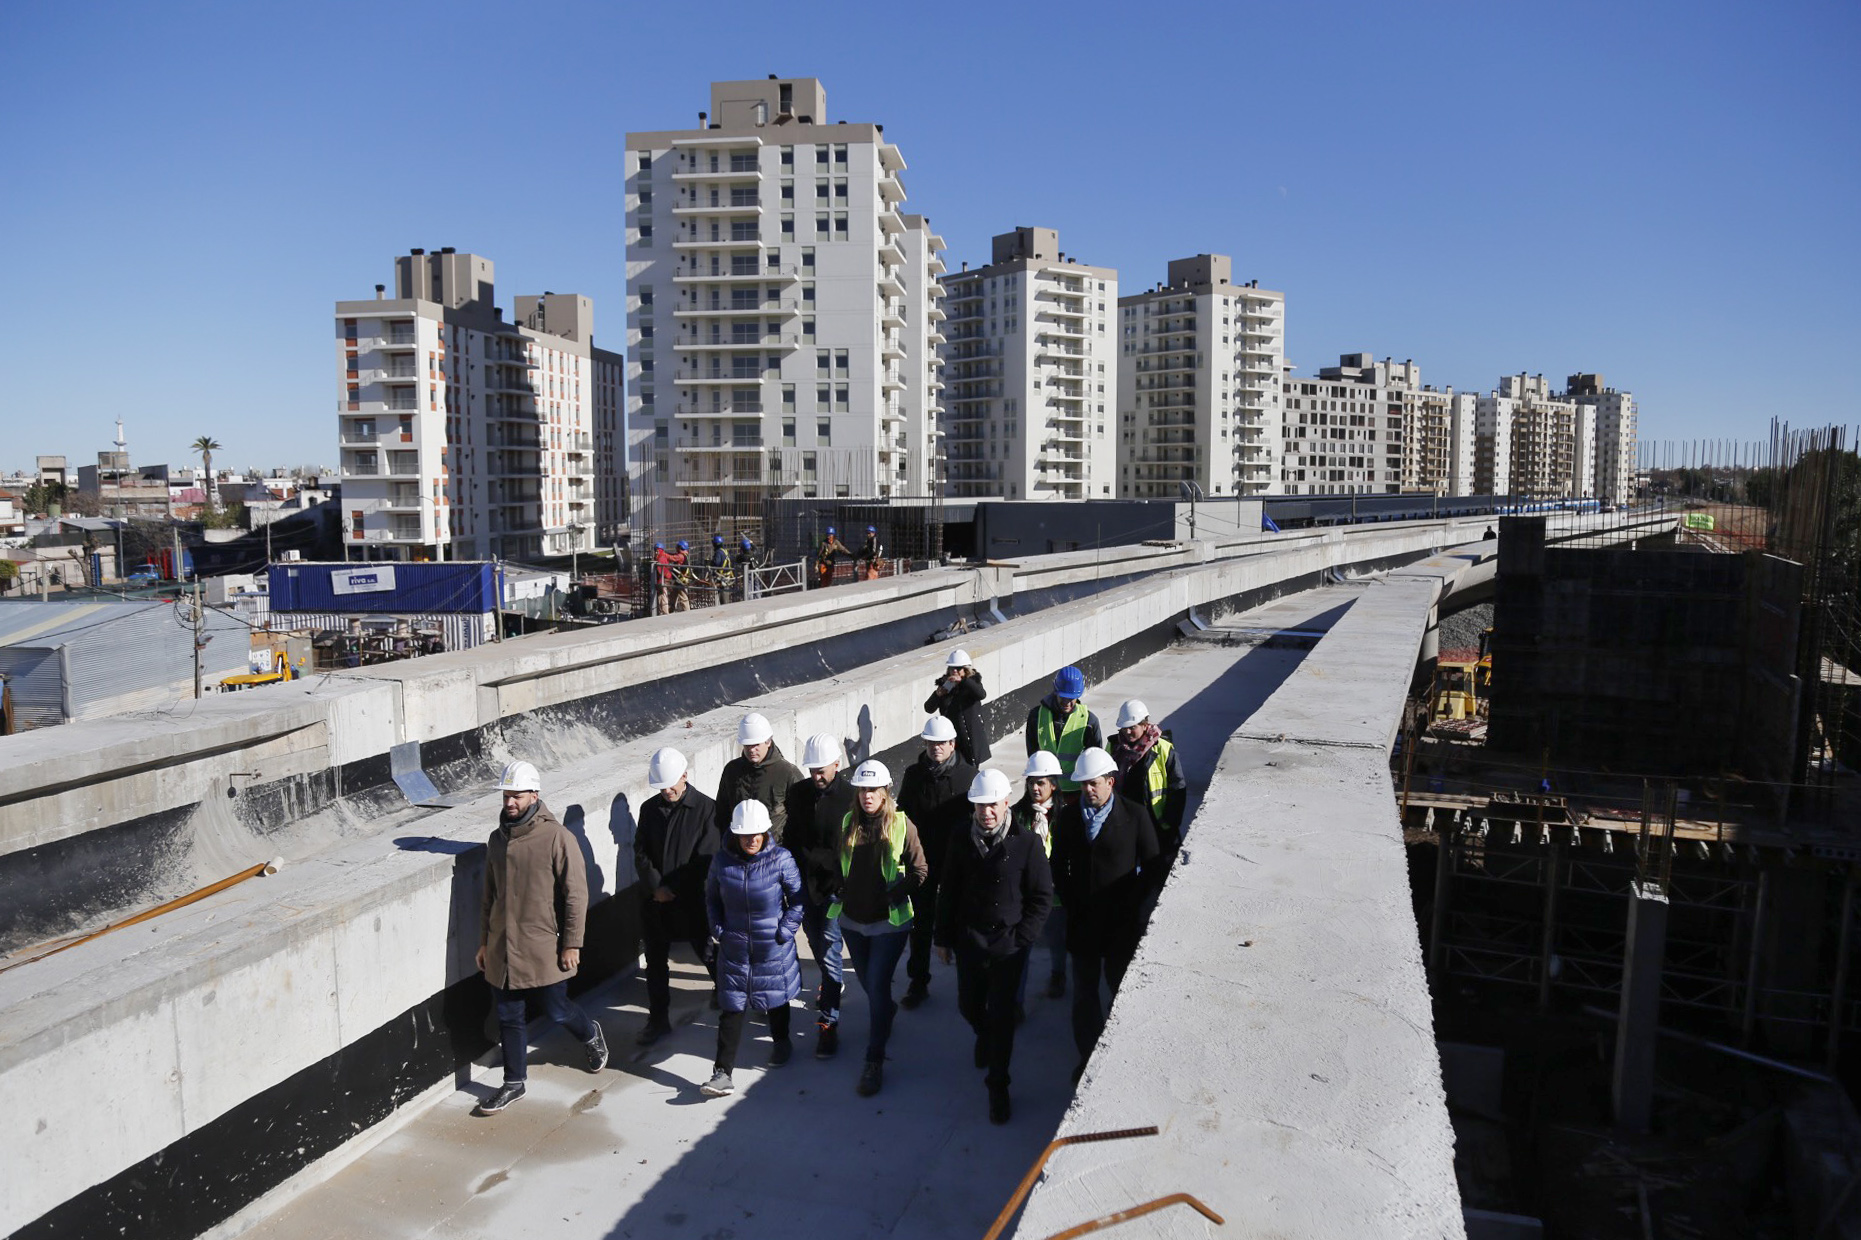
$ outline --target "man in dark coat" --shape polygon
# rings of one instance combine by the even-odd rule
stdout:
[[[985,715],[981,704],[988,698],[980,673],[975,669],[968,653],[958,648],[948,657],[945,676],[941,676],[924,706],[925,711],[940,713],[950,720],[955,727],[957,752],[968,762],[979,767],[991,758],[991,749]]]
[[[974,777],[966,797],[973,810],[967,832],[951,838],[937,908],[935,936],[940,957],[948,965],[953,953],[957,969],[959,1010],[976,1034],[974,1063],[987,1069],[991,1123],[1002,1124],[1010,1120],[1009,1073],[1016,1023],[1016,999],[1032,944],[1038,940],[1053,904],[1053,887],[1043,842],[1036,834],[1012,823],[1012,784],[1000,771],[982,770]]]
[[[727,763],[721,776],[715,802],[715,822],[720,838],[728,832],[732,814],[739,803],[746,800],[758,800],[769,810],[773,826],[773,843],[781,843],[786,815],[784,801],[788,788],[804,777],[802,772],[785,758],[773,741],[773,729],[766,717],[759,713],[749,713],[741,719],[738,730],[740,756]]]
[[[807,738],[802,758],[810,776],[791,785],[785,799],[787,847],[800,869],[803,886],[802,928],[821,975],[816,1001],[818,1029],[815,1057],[828,1058],[837,1052],[839,1005],[843,987],[842,940],[838,919],[826,916],[842,882],[839,853],[844,819],[853,806],[854,790],[841,768],[843,753],[839,739],[826,733]]]
[[[1074,773],[1080,785],[1080,802],[1061,809],[1054,824],[1051,862],[1057,895],[1067,911],[1067,948],[1074,972],[1073,1031],[1080,1060],[1075,1076],[1082,1070],[1106,1022],[1098,985],[1102,974],[1114,996],[1142,934],[1145,881],[1139,870],[1159,858],[1159,845],[1152,817],[1129,799],[1115,795],[1117,764],[1104,749],[1090,747],[1079,754]]]
[[[518,760],[506,765],[499,783],[503,803],[499,826],[488,840],[477,965],[491,987],[501,1034],[505,1083],[477,1108],[482,1115],[497,1113],[525,1095],[527,1076],[527,1007],[532,1001],[585,1044],[587,1071],[599,1072],[609,1059],[602,1027],[567,997],[567,983],[579,967],[588,904],[584,860],[576,840],[540,800],[540,776],[532,763]]]
[[[647,1021],[636,1038],[636,1045],[651,1045],[670,1031],[669,949],[674,942],[688,943],[715,980],[715,962],[704,909],[704,881],[718,846],[713,801],[689,784],[687,759],[676,749],[666,748],[656,751],[649,761],[648,783],[656,794],[640,810],[634,843],[634,862],[641,895],[642,937],[649,1011]]]
[[[965,829],[971,812],[966,794],[977,769],[956,752],[956,731],[949,718],[932,714],[921,732],[925,750],[906,770],[900,782],[897,803],[916,828],[929,868],[929,875],[914,897],[926,912],[913,922],[907,962],[908,987],[899,1004],[911,1010],[925,1002],[931,977],[931,953],[938,888],[945,852],[953,835]]]

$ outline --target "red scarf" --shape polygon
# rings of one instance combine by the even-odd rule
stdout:
[[[1110,752],[1118,766],[1121,779],[1127,776],[1143,762],[1162,735],[1160,728],[1154,724],[1146,724],[1136,743],[1127,741],[1122,730],[1113,740]]]

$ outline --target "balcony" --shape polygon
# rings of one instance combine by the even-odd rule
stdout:
[[[894,205],[903,201],[906,197],[906,191],[900,180],[894,176],[881,179],[878,184],[880,198],[884,203]]]
[[[682,352],[708,351],[759,350],[771,349],[790,350],[800,347],[801,339],[799,333],[782,333],[774,335],[761,335],[751,338],[723,337],[700,339],[680,338],[674,345],[674,350]]]
[[[760,236],[745,238],[729,238],[721,237],[706,239],[687,238],[683,237],[675,239],[673,245],[674,250],[688,251],[703,250],[734,251],[763,250],[764,242]]]
[[[565,437],[564,445],[566,450],[573,453],[586,453],[592,451],[592,436],[584,434],[572,434]]]
[[[672,209],[673,216],[696,217],[715,215],[760,215],[764,209],[759,195],[752,194],[745,196],[733,195],[727,199],[721,196],[709,202],[677,202]]]
[[[890,295],[903,298],[906,294],[905,287],[896,268],[889,266],[882,266],[878,281],[878,287],[881,291]]]
[[[764,282],[787,283],[798,283],[802,277],[798,268],[791,266],[779,268],[765,268],[747,272],[714,270],[707,273],[687,270],[675,271],[673,277],[674,284],[739,283]]]
[[[378,463],[372,463],[353,462],[343,464],[341,471],[342,478],[372,478],[382,476],[382,471]]]
[[[769,301],[758,301],[741,304],[728,304],[718,303],[707,306],[689,305],[676,308],[673,313],[675,318],[738,317],[744,316],[759,317],[769,316],[788,317],[799,315],[804,307],[798,298],[783,298]]]

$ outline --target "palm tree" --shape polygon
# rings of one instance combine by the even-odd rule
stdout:
[[[190,447],[201,456],[203,463],[203,472],[205,476],[205,492],[207,508],[210,510],[215,507],[214,485],[212,470],[212,453],[222,448],[221,444],[208,435],[204,435],[197,438]]]

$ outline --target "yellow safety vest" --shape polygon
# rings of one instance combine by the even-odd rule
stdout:
[[[895,926],[904,926],[913,920],[914,913],[912,903],[903,888],[903,874],[900,863],[905,844],[907,820],[903,812],[895,810],[889,823],[879,855],[882,878],[885,884],[889,923]],[[839,850],[843,882],[850,874],[851,850],[843,847]],[[837,897],[826,911],[828,919],[836,919],[841,915],[843,901]],[[853,829],[853,811],[843,815],[841,827],[842,839]]]
[[[1167,771],[1168,759],[1173,747],[1167,739],[1159,738],[1152,750],[1146,773],[1148,802],[1155,824],[1163,826],[1163,809],[1167,794]]]
[[[1077,791],[1079,785],[1070,778],[1078,755],[1083,749],[1090,716],[1089,710],[1080,702],[1067,717],[1056,739],[1053,724],[1053,712],[1044,703],[1038,707],[1036,731],[1040,749],[1054,753],[1062,769],[1062,776],[1057,782],[1059,789],[1068,793]]]

